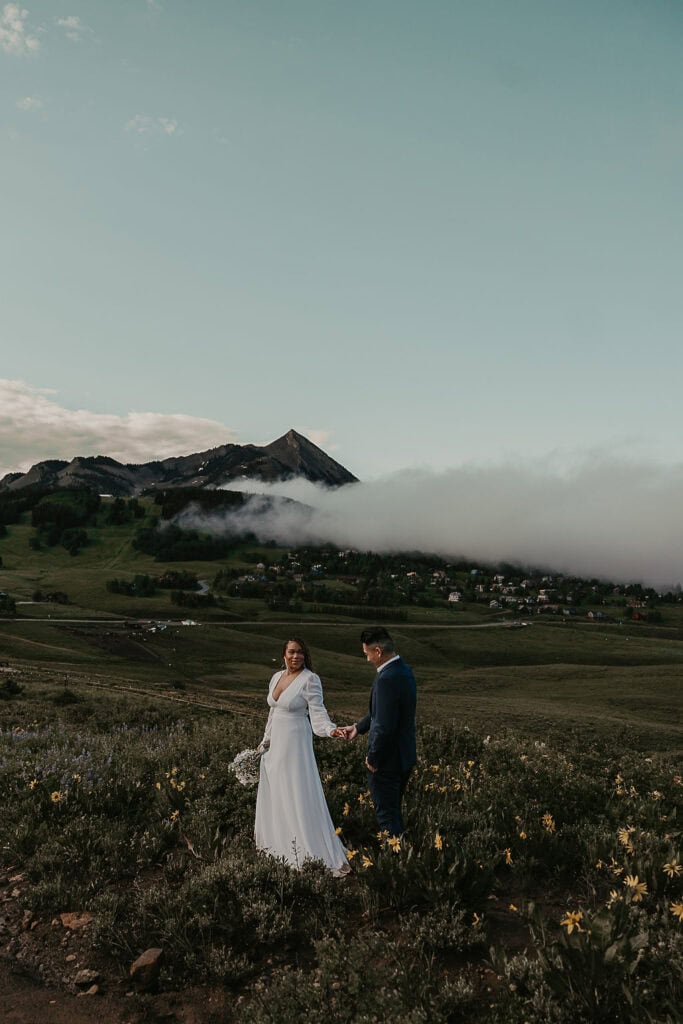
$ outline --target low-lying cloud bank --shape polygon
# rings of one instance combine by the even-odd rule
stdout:
[[[290,497],[309,506],[284,505],[271,510],[257,494],[241,511],[223,516],[184,516],[183,524],[218,533],[248,529],[262,540],[272,540],[287,546],[331,542],[340,547],[382,552],[420,550],[448,557],[460,556],[491,563],[504,561],[622,582],[635,581],[666,588],[683,581],[683,546],[680,539],[683,516],[683,465],[665,466],[594,457],[561,474],[540,463],[506,466],[455,468],[444,472],[406,471],[375,481],[328,490],[301,479],[269,486],[253,481],[235,482],[234,489]]]
[[[197,452],[223,444],[238,441],[234,432],[217,421],[180,414],[164,414],[145,412],[132,412],[124,416],[103,414],[83,409],[71,410],[63,408],[51,397],[55,392],[34,388],[24,382],[0,379],[0,477],[11,471],[26,471],[36,462],[48,459],[71,459],[77,456],[106,455],[122,462],[138,463]]]

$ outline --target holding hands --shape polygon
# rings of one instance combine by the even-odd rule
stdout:
[[[358,734],[355,723],[354,725],[339,727],[335,728],[330,735],[335,738],[342,738],[346,740],[354,740]]]

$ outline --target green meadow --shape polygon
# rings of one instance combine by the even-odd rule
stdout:
[[[134,524],[98,528],[76,557],[57,547],[31,550],[29,523],[21,522],[0,539],[0,587],[17,601],[17,615],[0,620],[0,793],[5,811],[0,829],[1,867],[25,878],[17,901],[41,923],[68,909],[92,913],[92,942],[114,980],[145,947],[165,949],[161,988],[170,993],[191,985],[232,995],[221,1021],[400,1022],[656,1022],[676,1024],[683,993],[683,870],[680,853],[683,646],[677,608],[667,608],[661,628],[616,621],[603,624],[533,617],[520,629],[486,609],[413,608],[391,631],[418,679],[419,762],[406,797],[407,833],[397,848],[377,832],[366,788],[362,742],[316,741],[316,752],[331,813],[348,850],[354,874],[343,883],[311,864],[298,873],[253,852],[254,790],[239,786],[229,767],[234,754],[261,739],[268,678],[279,665],[282,642],[294,633],[310,643],[332,717],[343,725],[366,710],[372,673],[360,654],[361,620],[270,611],[261,600],[225,598],[218,607],[186,610],[172,605],[168,591],[137,599],[107,592],[106,580],[185,569],[208,581],[224,566],[250,569],[256,554],[273,559],[273,548],[237,547],[224,562],[159,563],[133,549]],[[68,593],[69,604],[28,603],[36,590]],[[140,1009],[140,1020],[153,1018],[150,1002]]]

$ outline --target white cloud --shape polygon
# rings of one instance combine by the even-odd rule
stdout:
[[[7,53],[19,56],[35,53],[40,47],[40,43],[38,39],[27,31],[26,22],[29,12],[14,3],[6,3],[0,15],[0,47]]]
[[[16,104],[17,108],[27,112],[36,112],[43,109],[44,104],[41,100],[35,97],[28,97],[28,96],[18,100]]]
[[[132,412],[125,416],[103,414],[85,410],[71,410],[63,408],[53,399],[54,392],[34,388],[23,382],[0,379],[0,477],[9,471],[26,470],[35,463],[47,459],[70,459],[77,456],[101,454],[111,456],[119,461],[137,463],[200,451],[226,443],[236,443],[236,433],[217,421],[179,414]]]
[[[80,42],[86,35],[91,34],[91,30],[83,24],[79,16],[70,15],[66,17],[56,19],[56,23],[65,30],[67,38],[75,42]]]
[[[172,136],[179,133],[178,123],[176,119],[161,117],[154,118],[148,115],[142,114],[135,114],[124,126],[124,130],[138,134],[163,134],[167,136]]]
[[[641,580],[664,588],[683,581],[683,549],[680,542],[680,525],[683,512],[683,465],[663,465],[596,455],[577,458],[573,467],[560,474],[548,460],[492,466],[463,466],[443,471],[405,470],[382,479],[331,490],[300,480],[267,486],[257,481],[235,483],[234,488],[290,497],[313,508],[293,506],[259,515],[259,497],[245,510],[228,518],[201,519],[202,528],[219,533],[235,526],[253,531],[261,540],[273,540],[288,546],[329,542],[345,547],[383,552],[419,549],[448,557],[462,556],[488,563],[507,562],[617,581]]]

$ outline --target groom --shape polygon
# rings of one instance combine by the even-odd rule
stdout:
[[[370,696],[369,713],[356,724],[344,728],[345,737],[351,741],[359,734],[369,733],[366,763],[369,775],[368,781],[380,830],[386,830],[390,836],[400,837],[403,832],[401,805],[409,775],[416,762],[415,712],[416,708],[416,683],[412,670],[395,651],[393,639],[384,627],[373,627],[363,631],[361,638],[363,652],[367,661],[377,669]]]

